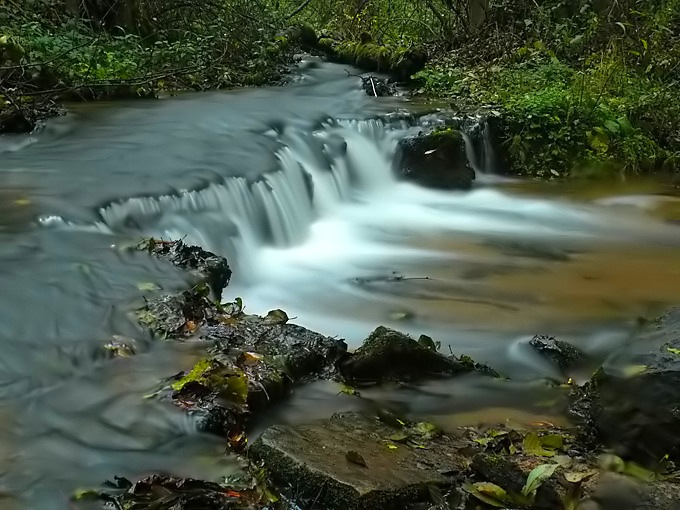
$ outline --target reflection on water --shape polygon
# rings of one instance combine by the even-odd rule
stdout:
[[[0,460],[0,489],[30,508],[63,510],[71,491],[119,475],[136,476],[155,470],[216,479],[236,468],[217,439],[197,434],[193,422],[180,412],[148,398],[160,379],[192,365],[200,347],[153,342],[131,316],[151,282],[169,292],[186,285],[186,276],[169,265],[122,249],[143,235],[182,237],[229,257],[236,275],[224,298],[242,297],[250,313],[282,307],[302,325],[345,338],[355,347],[378,323],[435,337],[454,352],[469,354],[515,379],[513,383],[468,377],[407,387],[364,390],[362,399],[349,398],[330,382],[307,386],[271,412],[260,426],[325,417],[339,410],[387,407],[413,419],[427,419],[445,427],[510,420],[519,425],[559,420],[564,394],[541,381],[562,376],[525,345],[534,333],[559,334],[600,360],[629,336],[631,321],[675,301],[680,280],[680,228],[667,220],[680,219],[680,198],[675,189],[651,182],[582,187],[509,181],[482,175],[472,193],[429,191],[394,179],[390,165],[399,139],[420,130],[418,122],[403,115],[377,116],[395,108],[394,98],[382,103],[362,94],[358,81],[339,66],[309,62],[300,82],[290,87],[195,95],[161,101],[78,107],[72,116],[56,120],[35,136],[0,139]],[[139,356],[112,361],[102,357],[101,346],[115,334],[135,339]]]

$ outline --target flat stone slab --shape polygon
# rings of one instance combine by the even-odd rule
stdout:
[[[280,483],[289,485],[298,495],[298,500],[316,501],[315,507],[331,510],[394,510],[407,508],[405,502],[427,501],[429,497],[428,486],[449,486],[468,469],[468,458],[460,452],[471,445],[467,439],[442,436],[432,440],[423,440],[421,445],[410,445],[389,440],[399,434],[398,430],[376,419],[353,413],[339,413],[330,419],[299,426],[274,426],[265,431],[251,448],[251,453],[263,461],[269,474]]]

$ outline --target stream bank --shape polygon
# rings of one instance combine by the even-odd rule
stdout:
[[[293,325],[284,310],[272,310],[265,318],[245,314],[243,301],[222,304],[209,296],[219,296],[232,274],[225,259],[182,242],[149,239],[136,248],[193,271],[194,283],[188,290],[172,295],[150,295],[146,306],[136,313],[141,323],[150,328],[157,340],[196,342],[206,346],[205,357],[182,373],[169,377],[153,396],[200,417],[201,428],[224,438],[230,455],[239,455],[243,473],[218,483],[154,475],[134,483],[122,478],[100,490],[78,491],[74,501],[103,500],[126,509],[184,509],[325,508],[335,510],[514,508],[554,509],[675,508],[680,504],[680,487],[675,466],[680,459],[676,433],[678,422],[674,410],[680,400],[676,382],[680,369],[680,308],[642,326],[630,343],[612,355],[585,385],[575,385],[568,374],[583,364],[585,355],[569,344],[552,338],[536,337],[530,344],[564,373],[565,380],[550,383],[563,389],[574,426],[566,428],[543,422],[517,428],[504,423],[479,427],[459,427],[445,432],[430,422],[414,422],[371,399],[363,400],[362,391],[378,384],[412,385],[422,380],[457,378],[465,374],[505,381],[500,374],[468,357],[440,354],[435,340],[423,335],[418,340],[379,326],[355,352],[348,352],[345,342]],[[319,379],[338,382],[339,391],[362,402],[363,412],[338,413],[329,419],[266,428],[252,444],[247,437],[264,410],[289,397],[295,389]]]

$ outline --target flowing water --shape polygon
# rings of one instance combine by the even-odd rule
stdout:
[[[556,395],[541,379],[558,376],[525,346],[535,333],[558,334],[600,359],[630,336],[636,316],[649,315],[678,300],[680,241],[680,196],[675,189],[658,183],[574,187],[509,180],[494,176],[495,154],[484,125],[471,126],[467,142],[468,159],[479,175],[475,188],[468,192],[432,191],[395,179],[391,168],[398,140],[439,119],[409,114],[421,108],[402,99],[369,99],[343,67],[309,60],[302,64],[298,81],[286,87],[184,96],[157,101],[73,106],[73,113],[31,136],[0,138],[0,504],[5,508],[65,509],[70,491],[119,475],[136,476],[155,470],[212,478],[226,475],[236,467],[223,455],[220,440],[197,433],[193,422],[181,412],[143,396],[155,390],[158,380],[187,367],[199,356],[200,345],[156,343],[130,318],[151,283],[169,291],[183,287],[185,276],[169,265],[123,249],[142,236],[181,238],[228,257],[235,276],[224,298],[242,297],[248,312],[262,313],[281,307],[300,324],[346,340],[353,348],[379,323],[441,340],[443,349],[470,355],[513,377],[513,384],[467,378],[398,391],[383,388],[367,394],[410,413],[453,425],[479,419],[526,422],[551,415]],[[327,382],[301,389],[291,400],[274,409],[264,422],[301,421],[360,405]],[[140,355],[113,361],[102,358],[100,347],[115,334],[135,338]]]

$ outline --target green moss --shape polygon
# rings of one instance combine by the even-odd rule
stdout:
[[[248,394],[248,380],[244,372],[238,368],[226,366],[219,362],[213,359],[206,358],[201,360],[183,377],[171,385],[173,391],[181,391],[188,383],[198,383],[212,391],[216,392],[230,401],[236,404],[242,405],[247,402]]]
[[[214,368],[213,361],[210,359],[201,359],[184,377],[172,384],[172,390],[179,391],[187,384],[191,382],[196,382],[203,383],[207,374]]]

